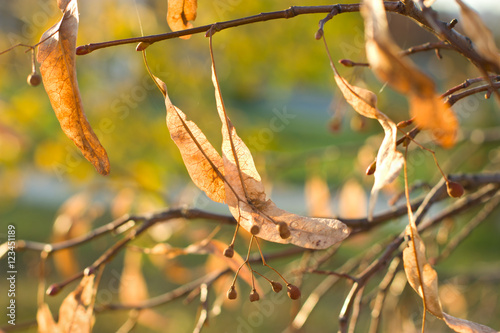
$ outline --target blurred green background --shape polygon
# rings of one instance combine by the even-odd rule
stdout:
[[[21,47],[0,56],[0,241],[4,242],[8,225],[15,224],[18,239],[48,242],[74,237],[126,213],[142,213],[182,205],[226,213],[228,208],[210,202],[192,186],[179,154],[165,126],[165,108],[161,94],[151,82],[134,44],[99,50],[77,58],[78,81],[87,117],[108,153],[111,164],[111,175],[100,177],[60,129],[42,85],[34,89],[25,83],[31,68],[31,56]],[[371,163],[384,136],[378,122],[359,118],[339,95],[322,42],[313,38],[323,14],[253,24],[223,31],[213,35],[214,50],[222,92],[231,119],[252,152],[270,194],[280,207],[301,214],[308,214],[304,184],[314,176],[326,181],[332,215],[363,216],[366,212],[366,199],[374,178],[365,176],[363,170]],[[500,278],[499,213],[487,220],[449,259],[436,267],[453,311],[466,318],[498,328],[500,324],[498,282]],[[220,123],[216,113],[207,38],[200,34],[188,40],[166,40],[146,49],[151,69],[167,84],[171,100],[201,127],[216,148],[220,145]],[[457,103],[454,109],[460,116],[462,141],[454,148],[445,152],[422,138],[435,151],[446,173],[500,171],[500,150],[497,140],[480,140],[500,132],[500,115],[494,101],[475,96]],[[78,45],[139,36],[162,33],[170,31],[165,20],[167,1],[110,0],[81,2]],[[222,304],[222,313],[210,321],[207,332],[283,331],[298,306],[283,295],[270,303],[246,303],[247,285],[240,283],[240,302],[221,303],[230,282],[226,280],[210,292],[211,300]],[[32,44],[61,17],[53,0],[0,1],[0,52],[16,43]],[[191,256],[169,260],[143,256],[142,266],[150,296],[158,295],[196,278],[212,266],[206,256]],[[287,8],[292,5],[320,5],[321,1],[259,1],[219,0],[200,1],[196,26]],[[334,59],[365,61],[362,19],[358,13],[338,15],[326,25],[325,32]],[[436,80],[439,93],[481,73],[455,53],[445,50],[441,61],[431,52],[411,56],[420,68]],[[188,332],[194,328],[198,305],[196,300],[186,305],[180,300],[158,308],[140,320],[137,332],[171,331]],[[77,248],[75,253],[48,260],[47,284],[64,280],[64,276],[87,266],[116,241],[117,236],[108,236]],[[35,319],[39,253],[18,253],[18,323]],[[379,108],[397,122],[408,118],[406,99],[383,85],[366,68],[343,68],[338,69],[351,83],[366,86],[379,95]],[[149,247],[162,240],[179,247],[204,239],[216,224],[184,221],[159,226],[133,244]],[[394,290],[393,305],[400,313],[385,323],[385,329],[418,330],[422,307],[418,296],[404,284],[403,276],[398,275],[400,290]],[[342,281],[322,299],[305,326],[306,331],[326,332],[337,326],[337,317],[349,286]],[[366,235],[359,235],[345,242],[337,255],[323,268],[333,270],[371,245],[399,232],[407,222],[404,217]],[[436,40],[405,18],[389,15],[394,38],[402,48]],[[440,177],[430,155],[414,149],[409,158],[409,180],[435,184]],[[106,267],[97,301],[119,301],[119,279],[125,259],[122,253]],[[127,312],[121,311],[97,315],[95,332],[114,332],[126,321]],[[387,208],[387,198],[403,190],[401,177],[380,197],[377,212]],[[302,260],[297,256],[272,262],[294,280],[291,272]],[[476,213],[472,210],[439,230],[454,232]],[[302,300],[325,277],[305,275]],[[366,332],[370,313],[366,306],[357,329]],[[54,314],[67,291],[48,299]],[[233,228],[223,227],[216,238],[229,243]],[[456,5],[441,13],[443,21],[457,16]],[[239,238],[236,250],[243,255],[248,238]],[[283,245],[265,244],[265,252],[284,250]],[[446,330],[441,322],[429,318],[431,329]],[[495,13],[483,13],[485,19],[495,27]],[[442,244],[427,245],[430,252],[435,255]],[[279,130],[272,130],[276,117],[283,123]],[[0,295],[0,308],[4,308],[6,295]],[[259,268],[267,277],[273,273]],[[0,325],[7,321],[2,315]]]

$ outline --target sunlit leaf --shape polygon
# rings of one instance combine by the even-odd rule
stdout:
[[[404,267],[408,281],[412,287],[421,297],[425,296],[426,307],[428,311],[437,317],[442,319],[443,315],[438,293],[438,278],[436,272],[427,261],[425,254],[425,246],[416,229],[408,226],[405,233],[410,239],[406,247],[403,252]]]
[[[208,197],[217,202],[224,202],[225,198],[224,183],[221,177],[223,173],[223,162],[221,157],[196,124],[192,121],[186,119],[186,115],[178,108],[172,104],[168,96],[166,84],[157,78],[158,83],[164,92],[167,112],[167,124],[171,137],[178,147],[190,177],[197,186],[206,193]]]
[[[84,276],[77,288],[66,297],[62,303],[59,310],[59,317],[58,326],[61,332],[82,333],[86,332],[90,333],[94,324],[93,311],[94,275]]]
[[[93,311],[94,280],[95,276],[92,275],[83,277],[80,283],[63,301],[59,309],[59,316],[58,323],[56,324],[47,303],[43,303],[38,307],[37,316],[38,329],[40,333],[91,333],[94,322]]]
[[[123,269],[120,277],[119,296],[121,302],[125,304],[133,304],[148,299],[148,288],[141,268],[142,266],[142,254],[139,252],[135,252],[130,250],[126,250],[125,253]]]
[[[61,332],[58,327],[54,320],[51,312],[49,307],[46,303],[42,303],[38,308],[37,312],[37,316],[38,332],[41,333],[59,333]]]
[[[192,28],[194,26],[188,21],[195,21],[197,14],[197,0],[168,0],[167,22],[172,31],[176,31],[181,30]],[[180,38],[189,39],[191,35],[181,36]]]
[[[377,109],[377,97],[373,92],[350,84],[339,74],[333,63],[331,58],[330,63],[333,70],[335,79],[338,86],[347,102],[360,114],[368,118],[377,119],[383,128],[385,135],[378,152],[376,161],[377,165],[374,175],[375,181],[372,188],[369,206],[368,217],[371,220],[379,191],[386,185],[392,182],[398,176],[403,165],[404,160],[403,156],[397,149],[397,129],[396,124],[383,113]]]
[[[309,178],[308,177],[305,187],[305,193],[306,201],[308,209],[308,213],[310,216],[321,217],[325,217],[332,216],[332,211],[330,205],[330,201],[331,197],[328,185],[324,179],[319,176],[315,175]]]
[[[415,124],[422,129],[430,130],[436,141],[442,146],[446,148],[453,146],[456,140],[458,122],[451,108],[443,103],[436,94],[434,82],[422,72],[409,60],[400,56],[400,51],[390,37],[384,5],[382,0],[364,0],[362,9],[365,25],[366,53],[372,70],[381,81],[386,82],[397,91],[408,96],[410,104],[410,112],[414,119]]]
[[[44,86],[56,115],[64,132],[76,145],[82,152],[85,158],[91,162],[100,174],[107,175],[110,168],[107,154],[92,129],[85,116],[78,86],[75,62],[75,52],[78,27],[78,9],[76,0],[72,0],[68,2],[64,1],[59,2],[60,7],[66,4],[62,19],[43,34],[41,38],[44,42],[39,45],[37,59],[39,63]]]
[[[480,55],[498,69],[500,68],[500,52],[496,46],[493,34],[483,21],[479,15],[461,0],[456,0],[460,7],[461,17],[467,36],[471,39]]]
[[[326,248],[345,239],[350,233],[349,229],[341,222],[337,220],[305,217],[290,213],[277,207],[271,200],[267,199],[260,176],[255,166],[251,152],[237,133],[226,113],[215,71],[215,67],[212,62],[212,80],[214,84],[217,108],[222,124],[222,135],[223,139],[222,148],[226,195],[226,201],[232,214],[244,229],[255,234],[260,238],[277,243],[291,243],[305,248],[320,249]],[[280,237],[279,225],[286,225],[290,233],[289,237]]]
[[[454,317],[448,314],[443,312],[444,317],[443,318],[447,325],[451,328],[456,332],[463,333],[497,333],[499,332],[487,326],[466,320]]]

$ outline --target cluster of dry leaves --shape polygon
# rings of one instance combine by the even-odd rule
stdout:
[[[213,147],[199,127],[171,102],[165,82],[153,77],[164,96],[167,113],[167,127],[180,152],[191,179],[213,201],[226,203],[239,225],[256,237],[279,243],[289,243],[311,249],[325,249],[345,239],[350,231],[345,224],[335,219],[304,217],[280,209],[266,195],[264,187],[250,151],[238,134],[226,111],[218,81],[211,45],[213,32],[209,31],[212,62],[212,79],[215,90],[216,106],[221,123],[222,139],[221,154]],[[409,60],[401,57],[398,48],[390,37],[383,0],[364,0],[362,11],[365,24],[366,52],[370,67],[379,79],[407,97],[414,124],[420,129],[430,131],[437,143],[446,148],[453,146],[457,138],[458,122],[452,110],[437,94],[434,82]],[[63,131],[78,147],[100,174],[106,175],[111,171],[107,154],[86,119],[78,87],[75,63],[75,51],[78,26],[78,8],[76,0],[58,0],[58,7],[63,13],[61,20],[43,34],[38,50],[38,59],[44,86]],[[404,155],[397,150],[397,125],[376,107],[377,97],[373,92],[350,84],[339,74],[330,57],[332,67],[337,84],[348,103],[362,116],[378,120],[385,133],[377,157],[369,213],[371,217],[377,194],[381,188],[395,179],[404,165]],[[444,321],[457,332],[496,332],[490,328],[450,316],[442,311],[437,290],[437,274],[426,260],[425,247],[419,236],[409,207],[410,223],[406,232],[410,239],[403,257],[408,281],[422,298],[426,310]],[[39,306],[38,320],[40,332],[89,332],[92,326],[94,275],[83,277],[80,284],[64,301],[60,308],[59,323],[55,323],[46,304]],[[491,33],[478,16],[460,0],[456,0],[460,6],[465,27],[478,52],[495,69],[500,68],[500,58]],[[169,0],[167,21],[172,30],[180,30],[192,27],[191,21],[196,18],[197,0]],[[197,245],[196,251],[209,248],[211,253],[222,253],[222,244],[212,240],[202,246]],[[232,268],[240,267],[244,260],[238,255]],[[414,1],[422,7],[431,2]],[[250,271],[243,274],[245,280],[250,280]],[[188,254],[193,248],[182,250]]]

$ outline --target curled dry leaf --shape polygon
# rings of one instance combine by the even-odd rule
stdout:
[[[168,0],[167,22],[172,31],[176,31],[188,29],[194,26],[188,21],[195,21],[197,14],[197,0]],[[191,35],[184,36],[179,37],[185,39],[189,39]]]
[[[456,332],[465,333],[497,333],[499,332],[487,326],[466,320],[454,317],[444,312],[443,313],[445,323]]]
[[[425,246],[419,235],[417,229],[409,225],[404,233],[411,238],[403,252],[404,268],[409,283],[416,292],[424,299],[427,310],[437,317],[441,319],[443,318],[442,310],[438,293],[438,280],[436,272],[427,261],[425,254]]]
[[[45,303],[41,304],[37,313],[37,321],[40,333],[91,333],[94,322],[93,313],[94,275],[83,277],[80,283],[75,290],[70,293],[63,301],[59,310],[59,319],[56,325],[54,321],[48,305]]]
[[[397,91],[408,96],[410,104],[410,112],[416,125],[423,129],[430,130],[435,139],[442,147],[449,148],[455,144],[458,126],[458,122],[451,108],[440,99],[436,93],[434,82],[417,68],[410,60],[401,58],[399,49],[392,40],[388,31],[386,13],[382,0],[364,0],[362,9],[365,25],[366,53],[370,66],[376,75],[381,81],[386,82]]]
[[[221,94],[213,61],[212,63],[212,80],[214,84],[217,108],[222,124],[222,135],[223,139],[222,148],[226,197],[226,201],[232,214],[244,229],[248,231],[257,231],[256,235],[260,238],[277,243],[291,243],[302,247],[314,249],[323,249],[341,241],[349,235],[350,231],[346,225],[335,219],[328,219],[305,217],[288,212],[277,207],[270,199],[266,199],[266,195],[261,178],[255,166],[251,152],[237,133],[226,113]],[[286,223],[291,235],[287,238],[281,238],[279,231],[276,227],[279,223]]]
[[[456,0],[460,7],[462,22],[464,25],[465,30],[468,36],[472,41],[478,52],[485,60],[489,62],[492,68],[488,68],[496,71],[500,70],[500,52],[495,43],[494,37],[490,29],[486,25],[478,14],[478,13],[469,7],[461,0]]]
[[[194,122],[186,119],[186,115],[178,108],[172,104],[168,96],[167,88],[164,82],[156,78],[156,80],[165,96],[165,101],[167,112],[167,124],[171,137],[178,147],[190,177],[197,186],[206,193],[209,198],[217,202],[224,202],[225,198],[224,183],[222,179],[223,171],[223,164],[222,159],[203,133]]]
[[[126,250],[125,253],[123,269],[120,277],[119,294],[120,301],[125,304],[134,304],[146,300],[148,297],[148,290],[146,281],[142,272],[142,253],[130,250]]]
[[[59,7],[64,9],[62,19],[43,34],[41,38],[43,42],[39,45],[37,59],[40,64],[40,70],[44,86],[56,115],[64,132],[76,145],[82,152],[85,158],[92,163],[98,172],[103,175],[109,174],[110,165],[107,154],[92,129],[85,116],[78,86],[75,62],[75,53],[78,24],[78,9],[76,0],[68,1],[59,1]]]
[[[336,82],[344,97],[349,104],[360,114],[368,118],[377,119],[383,128],[385,133],[384,138],[378,152],[376,160],[377,166],[374,173],[375,182],[372,188],[369,205],[368,219],[371,220],[379,191],[386,185],[392,182],[399,174],[404,162],[404,157],[397,149],[397,125],[376,107],[377,99],[376,95],[371,91],[349,84],[344,78],[340,76],[333,63],[332,59],[330,59],[331,66],[334,72]]]
[[[425,246],[418,233],[417,229],[413,226],[409,225],[404,233],[411,238],[403,252],[404,267],[408,282],[417,293],[423,298],[427,310],[435,316],[445,321],[448,326],[457,332],[466,333],[496,333],[497,331],[489,327],[477,323],[454,317],[442,311],[438,290],[438,278],[437,273],[427,261],[425,253]]]

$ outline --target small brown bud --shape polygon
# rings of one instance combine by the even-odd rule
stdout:
[[[136,51],[142,51],[146,49],[147,47],[151,45],[150,43],[146,42],[142,42],[138,43],[138,44],[136,48]]]
[[[237,298],[237,293],[233,284],[228,291],[227,293],[227,297],[229,300],[233,300]]]
[[[253,302],[258,301],[260,299],[259,295],[255,289],[253,289],[250,294],[249,297],[250,301]]]
[[[42,81],[42,79],[40,75],[38,73],[34,72],[30,74],[29,74],[27,78],[27,82],[29,85],[34,87],[39,85]]]
[[[88,45],[84,45],[76,48],[76,54],[79,55],[85,55],[90,53],[91,52]]]
[[[450,181],[446,183],[447,187],[447,191],[450,197],[458,198],[462,196],[464,193],[464,189],[462,185],[458,183]]]
[[[340,59],[342,60],[337,61],[341,64],[346,67],[353,67],[354,65],[353,61],[352,61],[348,59]]]
[[[301,297],[301,293],[299,288],[296,286],[292,284],[288,284],[287,287],[287,293],[290,299],[295,300],[299,299]]]
[[[252,225],[250,231],[251,234],[253,235],[257,235],[260,231],[260,227],[256,225]]]
[[[372,175],[375,173],[376,169],[376,160],[372,162],[368,167],[365,172],[367,176]]]
[[[282,284],[278,282],[274,281],[271,281],[271,285],[273,290],[275,293],[279,293],[282,289]]]
[[[276,226],[279,232],[279,234],[282,239],[286,239],[290,237],[291,235],[291,233],[286,223],[282,222],[278,222],[278,223]]]
[[[223,255],[226,257],[231,258],[234,256],[234,249],[231,245],[229,246],[223,251]]]
[[[50,296],[54,296],[58,294],[62,289],[59,285],[55,284],[53,284],[49,286],[46,291],[46,295]]]
[[[323,29],[320,29],[316,31],[315,35],[315,39],[318,40],[322,38],[324,33]]]

